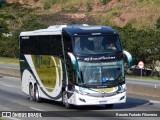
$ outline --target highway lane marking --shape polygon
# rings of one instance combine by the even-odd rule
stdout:
[[[31,109],[39,111],[43,111],[45,110],[37,109],[39,108],[30,107]]]
[[[20,78],[15,77],[3,76],[6,78],[13,79],[20,80]]]
[[[156,103],[160,104],[160,101],[150,100],[148,101],[151,103]]]
[[[0,66],[0,67],[12,69],[19,70],[21,69],[17,68],[16,68],[4,66]]]
[[[9,85],[0,83],[0,85],[2,85],[7,87],[16,88],[16,87]]]
[[[21,120],[16,118],[10,117],[5,117],[3,118],[8,118],[12,120]]]

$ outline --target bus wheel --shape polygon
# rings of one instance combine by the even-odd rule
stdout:
[[[32,84],[30,84],[29,87],[29,94],[30,100],[34,100],[34,89]]]
[[[66,107],[64,108],[71,109],[72,106],[70,106],[72,105],[68,103],[68,99],[67,92],[65,90],[63,93],[63,98],[62,96],[63,105]]]
[[[34,97],[36,102],[41,102],[41,99],[39,95],[39,91],[37,85],[35,85],[34,92]]]

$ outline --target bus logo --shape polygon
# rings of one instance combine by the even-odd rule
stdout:
[[[29,39],[29,36],[25,36],[23,37],[21,38],[23,39]]]
[[[108,56],[108,57],[103,56],[101,57],[96,58],[94,57],[84,58],[84,61],[92,61],[105,60],[115,59],[114,55],[112,58],[112,56]]]

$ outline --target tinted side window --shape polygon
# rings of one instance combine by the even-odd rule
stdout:
[[[21,40],[21,44],[20,45],[21,51],[23,54],[27,54],[42,55],[58,55],[56,56],[62,55],[62,51],[61,36],[59,35],[51,36],[52,35],[48,36],[30,36],[29,39],[25,40]]]
[[[66,35],[63,35],[64,49],[65,52],[72,52],[73,51],[72,48],[72,42],[70,36]]]
[[[39,55],[48,55],[49,53],[49,48],[50,42],[49,44],[50,40],[49,42],[49,36],[38,36],[34,39],[35,45],[35,50],[36,50],[34,54]]]
[[[50,54],[52,54],[53,56],[53,54],[58,56],[63,54],[62,50],[62,46],[61,35],[57,36],[50,36],[49,40],[50,38],[50,46],[49,44],[50,48]]]
[[[30,54],[34,53],[35,50],[33,38],[31,37],[20,37],[20,49],[21,53],[26,54]]]
[[[36,47],[35,45],[36,50],[36,54],[39,55],[56,55],[60,56],[58,55],[62,54],[62,50],[61,37],[60,35],[56,35],[54,36],[37,36],[35,41]]]

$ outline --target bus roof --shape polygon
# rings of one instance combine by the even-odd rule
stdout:
[[[28,31],[22,32],[21,31],[20,36],[29,36],[44,35],[61,35],[62,31],[62,28],[66,27],[68,25],[52,25],[54,26],[50,26],[46,29],[41,29],[32,31]]]
[[[117,33],[111,28],[106,26],[92,26],[85,24],[77,24],[73,25],[56,25],[50,26],[46,29],[41,29],[32,31],[28,31],[22,32],[21,31],[20,36],[29,36],[44,35],[61,35],[62,33],[62,31],[66,31],[69,35],[79,35],[84,34],[82,35],[89,34],[99,34],[97,33],[106,34],[113,34]]]
[[[116,31],[111,28],[107,26],[68,26],[70,27],[63,28],[62,32],[63,31],[64,31],[68,33],[70,35],[83,35],[87,34],[87,35],[91,34],[91,35],[106,34],[116,34]]]

